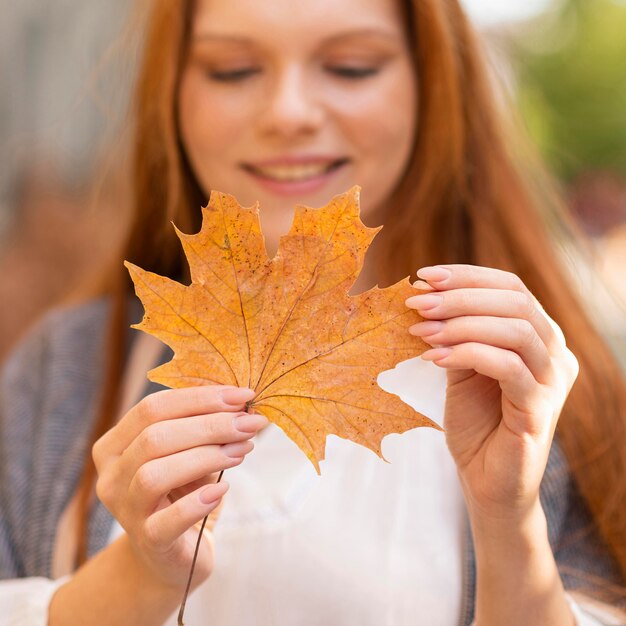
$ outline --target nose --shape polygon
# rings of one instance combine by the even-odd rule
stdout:
[[[311,81],[307,81],[305,73],[302,68],[294,65],[286,68],[276,74],[269,86],[261,114],[258,119],[259,128],[264,135],[293,139],[302,136],[307,136],[315,133],[323,123],[324,113],[320,94],[316,94]]]

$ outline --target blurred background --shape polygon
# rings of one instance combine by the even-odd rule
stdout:
[[[0,360],[45,309],[83,290],[94,277],[95,261],[113,252],[113,245],[125,224],[122,175],[126,164],[118,158],[128,94],[136,57],[130,34],[128,0],[0,0],[0,307]],[[561,186],[570,211],[589,239],[586,250],[593,272],[572,261],[572,269],[591,311],[626,366],[626,254],[626,0],[461,0],[482,34],[493,68],[517,105],[519,118]]]

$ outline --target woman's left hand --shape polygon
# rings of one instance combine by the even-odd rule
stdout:
[[[456,463],[471,516],[507,522],[523,519],[538,503],[540,486],[559,414],[578,373],[578,362],[566,345],[561,331],[517,276],[500,270],[466,265],[448,265],[421,269],[417,275],[423,280],[416,286],[431,292],[410,297],[406,303],[428,321],[414,325],[409,331],[435,347],[421,356],[447,370],[448,382],[444,423],[448,445]]]

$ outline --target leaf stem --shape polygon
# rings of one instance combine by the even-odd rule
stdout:
[[[184,626],[184,622],[183,620],[186,603],[188,596],[195,566],[204,529],[209,516],[208,514],[203,520],[198,536],[196,544],[193,558],[189,575],[186,587],[181,605],[178,616],[178,626]],[[219,475],[216,484],[221,481],[224,471],[223,469]]]

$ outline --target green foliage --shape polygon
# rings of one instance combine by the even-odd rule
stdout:
[[[516,38],[514,47],[518,73],[520,106],[530,132],[555,172],[566,180],[587,169],[609,169],[626,176],[626,3],[622,0],[566,0],[554,18],[545,16]]]

